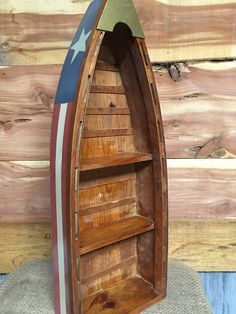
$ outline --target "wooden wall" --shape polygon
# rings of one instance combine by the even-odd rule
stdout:
[[[234,25],[236,10],[236,1],[204,0],[197,1],[191,0],[134,0],[145,32],[157,83],[164,123],[167,148],[169,180],[170,234],[169,251],[170,255],[189,264],[197,270],[208,271],[236,271],[236,105],[236,61],[236,34]],[[48,257],[51,253],[50,204],[49,191],[49,146],[51,121],[55,92],[65,54],[74,32],[89,2],[83,1],[60,0],[55,4],[55,0],[0,0],[0,144],[0,273],[6,273],[30,259]]]

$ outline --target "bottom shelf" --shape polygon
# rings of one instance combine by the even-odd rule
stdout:
[[[122,281],[116,286],[108,290],[104,290],[82,300],[83,313],[95,314],[100,313],[118,313],[122,314],[129,313],[139,308],[152,303],[158,296],[153,290],[152,286],[145,281],[139,277],[131,277],[126,280]]]

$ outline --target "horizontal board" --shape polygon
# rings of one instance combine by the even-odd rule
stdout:
[[[169,256],[179,260],[189,265],[199,271],[236,271],[236,245],[235,241],[236,225],[236,220],[232,221],[187,221],[171,222],[169,230]],[[46,258],[51,255],[52,248],[51,243],[51,231],[50,224],[42,224],[0,224],[0,273],[7,273],[18,267],[25,262],[33,259]]]
[[[236,77],[236,62],[208,62],[185,65],[177,63],[177,68],[172,68],[169,75],[167,68],[155,67],[155,73],[164,123],[165,134],[168,158],[235,158],[236,154],[236,131],[235,127],[236,111],[235,103],[236,97],[236,91],[234,84]],[[56,88],[62,66],[50,65],[44,66],[24,66],[0,68],[0,140],[2,144],[0,148],[0,160],[42,160],[49,159],[49,152],[51,117]],[[112,103],[124,109],[127,105],[121,95],[114,95]],[[103,98],[96,98],[90,103],[96,108],[104,102]],[[115,124],[120,125],[118,119],[114,118],[113,128]],[[104,104],[104,108],[108,109],[111,103]],[[91,122],[96,118],[89,118]],[[170,74],[176,79],[171,78]]]
[[[169,198],[169,216],[171,220],[191,219],[211,219],[236,218],[236,160],[207,160],[168,160]],[[49,178],[49,162],[0,162],[0,191],[1,213],[0,222],[31,222],[50,221]]]
[[[169,255],[174,258],[187,264],[198,271],[236,271],[236,240],[235,236],[236,232],[236,220],[228,221],[186,221],[172,222],[170,223],[169,242]]]
[[[162,1],[152,0],[133,0],[141,21],[152,61],[163,62],[178,60],[209,59],[218,58],[234,58],[236,51],[234,25],[234,17],[236,9],[236,3],[232,1],[222,1],[218,0],[210,1],[201,1],[197,4],[193,1],[166,0]],[[63,63],[68,48],[77,27],[90,1],[77,1],[63,0],[56,4],[52,1],[38,1],[29,4],[25,1],[8,0],[4,2],[0,24],[1,35],[0,56],[0,64],[4,65],[29,64],[53,64]]]

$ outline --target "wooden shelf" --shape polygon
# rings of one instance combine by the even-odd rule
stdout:
[[[128,164],[141,162],[146,161],[150,161],[152,160],[152,156],[151,154],[131,153],[125,153],[121,154],[108,156],[97,157],[85,158],[81,158],[80,161],[80,168],[79,166],[80,171],[84,171],[89,170],[104,168],[115,166],[124,165]]]
[[[137,309],[137,314],[139,308],[142,308],[144,304],[151,304],[155,302],[160,296],[155,293],[151,285],[144,280],[140,277],[132,277],[122,281],[117,285],[109,289],[101,291],[97,293],[82,300],[82,304],[84,313],[89,313],[91,314],[107,312],[112,313],[130,313],[132,310]]]
[[[117,242],[154,229],[154,223],[146,218],[139,216],[127,218],[100,228],[88,229],[90,230],[80,232],[80,254],[84,254],[89,252]]]

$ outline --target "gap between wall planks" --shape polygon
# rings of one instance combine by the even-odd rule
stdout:
[[[225,269],[232,271],[236,271],[236,245],[235,241],[236,221],[232,222],[219,220],[221,221],[210,221],[206,225],[206,221],[188,221],[170,222],[169,231],[169,255],[172,257],[189,265],[198,271],[225,271]],[[0,273],[8,273],[17,268],[24,263],[33,259],[41,259],[50,258],[52,249],[51,240],[51,228],[49,223],[43,223],[39,224],[2,224],[0,230]]]
[[[236,130],[235,126],[236,114],[235,102],[236,98],[236,90],[234,84],[236,80],[236,62],[231,62],[211,62],[182,64],[176,63],[177,74],[176,81],[171,78],[166,67],[155,66],[155,74],[163,117],[168,158],[236,158]],[[0,143],[0,160],[48,160],[52,111],[55,93],[61,69],[60,65],[45,65],[43,66],[28,66],[6,67],[0,68]]]
[[[235,58],[236,52],[236,35],[234,29],[234,18],[236,10],[236,1],[225,1],[215,0],[199,1],[196,6],[196,1],[165,0],[160,1],[154,0],[133,0],[140,18],[145,34],[152,62],[166,62],[180,60],[186,60],[226,58]],[[78,1],[62,0],[55,6],[54,0],[33,1],[33,4],[26,1],[10,0],[5,0],[1,6],[0,33],[0,65],[35,64],[58,64],[63,63],[70,41],[90,1]]]
[[[203,219],[210,220],[221,219],[236,220],[236,197],[235,193],[236,189],[236,159],[228,160],[218,160],[214,159],[198,160],[194,159],[186,160],[173,160],[168,160],[169,198],[169,216],[170,220],[186,220]],[[15,162],[0,162],[0,171],[1,175],[0,188],[0,206],[1,210],[0,223],[28,223],[49,222],[51,217],[50,211],[49,178],[49,162],[42,161],[34,162],[29,161]]]

